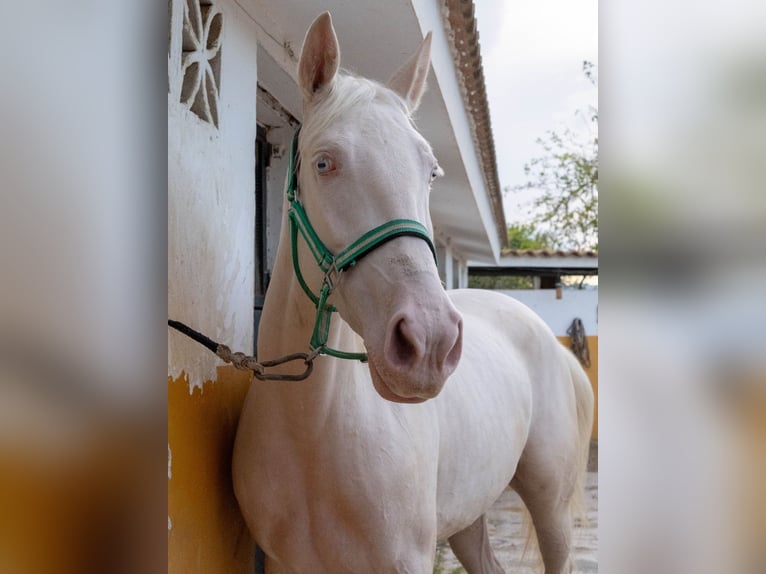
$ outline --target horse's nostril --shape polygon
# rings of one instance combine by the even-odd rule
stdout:
[[[407,367],[415,363],[422,354],[422,344],[412,322],[403,316],[395,325],[391,336],[390,353],[390,359],[396,365],[400,367]]]

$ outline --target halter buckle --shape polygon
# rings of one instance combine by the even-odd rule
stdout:
[[[325,273],[324,278],[324,282],[328,287],[330,291],[334,290],[340,278],[342,271],[337,266],[337,262],[338,261],[334,260],[329,267]]]

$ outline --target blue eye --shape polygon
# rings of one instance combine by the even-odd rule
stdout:
[[[316,160],[315,165],[317,172],[321,175],[329,173],[335,170],[336,168],[334,161],[330,157],[326,156],[323,156]]]

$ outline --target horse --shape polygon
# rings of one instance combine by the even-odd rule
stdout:
[[[308,27],[298,64],[298,82],[303,96],[303,124],[295,141],[276,259],[260,322],[257,356],[265,361],[295,352],[311,341],[313,370],[304,382],[266,381],[252,385],[243,405],[233,450],[232,475],[235,495],[250,532],[265,554],[267,573],[432,573],[437,541],[446,539],[468,573],[503,573],[488,540],[486,512],[510,484],[518,492],[530,513],[546,574],[571,571],[572,505],[581,492],[592,422],[593,392],[579,363],[530,309],[506,295],[471,289],[445,291],[438,275],[428,206],[431,183],[443,173],[428,142],[418,133],[412,118],[424,92],[430,61],[431,33],[385,85],[341,71],[339,46],[329,13],[323,13]]]

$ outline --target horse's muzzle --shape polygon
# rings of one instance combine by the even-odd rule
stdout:
[[[447,379],[454,371],[459,362],[462,349],[462,318],[450,303],[438,313],[424,313],[413,307],[405,309],[394,315],[387,327],[381,360],[375,365],[387,388],[399,398],[407,400],[427,400],[438,395]]]

